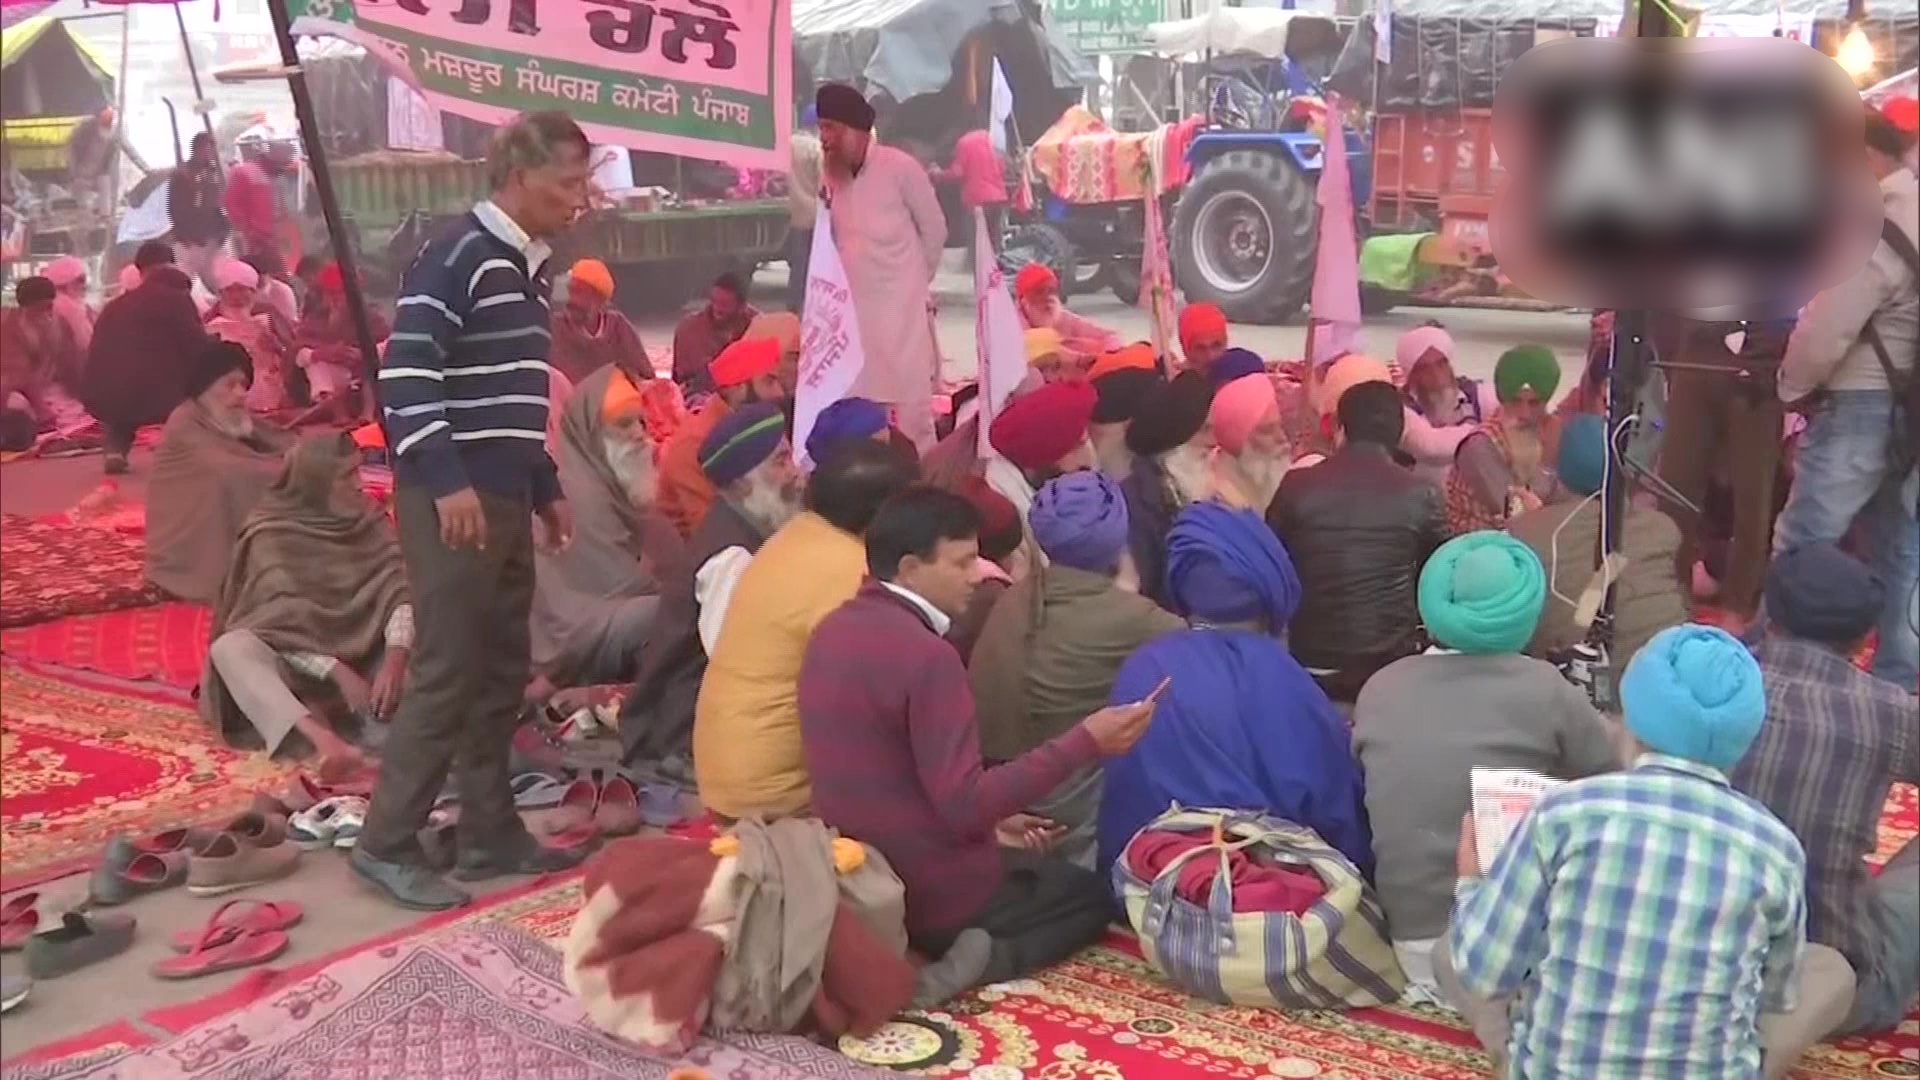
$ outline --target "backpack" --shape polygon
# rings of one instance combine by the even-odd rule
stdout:
[[[1891,390],[1896,414],[1904,411],[1904,425],[1895,424],[1896,460],[1911,466],[1920,459],[1920,357],[1916,357],[1903,380],[1870,316],[1863,328],[1862,337],[1875,353]],[[1920,251],[1891,218],[1884,222],[1881,239],[1901,258],[1916,282],[1920,282]]]

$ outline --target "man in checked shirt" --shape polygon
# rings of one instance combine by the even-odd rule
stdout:
[[[1619,687],[1627,726],[1643,751],[1626,771],[1578,780],[1548,792],[1523,819],[1482,880],[1470,816],[1462,825],[1455,909],[1434,967],[1443,991],[1462,1005],[1509,1080],[1742,1080],[1783,1076],[1803,1048],[1844,1015],[1853,994],[1844,964],[1829,948],[1805,946],[1805,861],[1799,841],[1762,804],[1731,789],[1726,774],[1745,755],[1762,725],[1767,703],[1759,666],[1742,643],[1718,629],[1688,623],[1658,633],[1630,662]]]

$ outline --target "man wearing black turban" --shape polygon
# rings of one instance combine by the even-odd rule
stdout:
[[[1215,444],[1208,417],[1214,388],[1200,371],[1189,370],[1164,383],[1155,384],[1140,403],[1124,439],[1133,457],[1132,471],[1122,483],[1130,519],[1130,548],[1139,571],[1142,594],[1168,607],[1165,577],[1166,537],[1179,510],[1213,495],[1210,454]]]

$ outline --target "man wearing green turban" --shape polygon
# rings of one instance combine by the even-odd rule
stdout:
[[[1478,530],[1503,528],[1510,518],[1524,510],[1538,507],[1553,488],[1554,480],[1550,466],[1558,424],[1546,408],[1558,388],[1562,373],[1558,357],[1544,345],[1520,345],[1506,351],[1497,362],[1493,380],[1500,408],[1492,419],[1460,443],[1446,484],[1446,505],[1449,527],[1455,536]]]
[[[1395,948],[1414,994],[1442,1003],[1431,959],[1432,946],[1446,933],[1452,902],[1457,832],[1449,827],[1468,811],[1470,770],[1476,767],[1527,769],[1566,780],[1616,769],[1622,765],[1620,742],[1582,694],[1549,664],[1520,655],[1540,619],[1548,588],[1541,562],[1528,547],[1499,532],[1473,532],[1446,542],[1429,558],[1420,575],[1417,607],[1436,648],[1389,664],[1365,683],[1355,706],[1354,746],[1364,771],[1367,813],[1372,824],[1377,886]],[[1482,1002],[1447,1000],[1472,1020],[1491,1008]]]

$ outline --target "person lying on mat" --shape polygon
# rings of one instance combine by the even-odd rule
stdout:
[[[1441,1001],[1430,958],[1451,911],[1456,834],[1435,824],[1457,822],[1469,809],[1469,773],[1475,767],[1523,769],[1566,780],[1621,768],[1621,746],[1584,695],[1548,663],[1520,655],[1541,616],[1546,590],[1545,568],[1525,545],[1498,532],[1475,532],[1442,544],[1420,572],[1419,613],[1437,647],[1388,665],[1365,682],[1355,705],[1353,739],[1363,771],[1380,900],[1412,1000]]]
[[[156,448],[146,507],[148,579],[176,598],[203,604],[215,603],[230,564],[234,542],[248,516],[281,472],[284,455],[294,439],[286,430],[254,417],[247,409],[247,394],[254,375],[249,355],[241,345],[210,338],[197,354],[184,389],[189,399],[173,409]]]
[[[637,653],[659,607],[658,569],[678,559],[684,542],[675,527],[656,510],[658,482],[654,440],[648,434],[643,395],[623,368],[609,363],[590,372],[561,409],[559,446],[555,455],[562,488],[574,515],[573,543],[558,551],[537,553],[532,619],[532,655],[536,676],[530,698],[540,702],[556,687],[625,682],[633,677]]]
[[[232,742],[263,743],[270,754],[279,754],[296,731],[317,752],[320,779],[330,781],[358,771],[367,762],[349,738],[309,706],[296,691],[329,688],[351,710],[363,742],[376,743],[401,696],[414,628],[402,562],[391,523],[359,488],[359,450],[345,433],[307,435],[292,449],[277,479],[242,526],[215,607],[212,644],[201,681],[200,714]]]
[[[1809,544],[1775,557],[1764,592],[1769,633],[1755,649],[1768,695],[1767,715],[1753,746],[1728,776],[1736,789],[1765,803],[1799,837],[1808,858],[1808,938],[1839,951],[1853,968],[1857,982],[1852,1012],[1839,1027],[1849,1033],[1890,1031],[1910,1013],[1920,995],[1920,841],[1910,840],[1874,876],[1865,860],[1876,849],[1879,825],[1891,782],[1920,783],[1920,703],[1909,689],[1861,671],[1850,661],[1884,610],[1884,586],[1864,564],[1830,544]]]
[[[993,760],[1011,760],[1058,736],[1106,704],[1122,662],[1148,641],[1181,628],[1182,621],[1119,581],[1132,576],[1126,503],[1118,483],[1101,473],[1083,469],[1048,481],[1037,491],[1029,515],[1033,535],[1049,561],[1012,585],[988,617],[971,657],[969,676],[979,715],[981,748]],[[1101,770],[1089,765],[1034,805],[1033,810],[1067,829],[1053,850],[1090,870],[1095,864],[1094,832],[1101,790]]]
[[[1137,700],[1164,680],[1171,681],[1154,727],[1131,753],[1107,763],[1098,821],[1099,868],[1110,868],[1136,832],[1176,802],[1188,807],[1216,807],[1265,813],[1312,829],[1365,874],[1373,862],[1360,770],[1352,754],[1347,726],[1324,694],[1279,639],[1299,604],[1301,586],[1286,551],[1256,514],[1205,501],[1182,510],[1167,537],[1167,592],[1175,612],[1185,616],[1189,628],[1158,637],[1132,654],[1119,669],[1109,700],[1116,703]]]
[[[864,438],[842,445],[816,466],[806,490],[806,510],[787,523],[754,555],[734,586],[696,703],[693,737],[695,771],[701,802],[714,813],[733,820],[759,814],[769,818],[804,813],[812,799],[796,696],[804,654],[819,622],[857,593],[867,565],[861,537],[883,502],[912,484],[915,464],[901,450]]]
[[[1719,628],[1687,624],[1660,632],[1630,661],[1619,685],[1627,729],[1642,750],[1626,770],[1573,781],[1542,795],[1484,869],[1471,816],[1461,820],[1454,907],[1443,943],[1434,953],[1435,976],[1499,1064],[1495,1074],[1520,1080],[1684,1077],[1688,1080],[1748,1080],[1783,1075],[1802,1046],[1845,1014],[1852,978],[1837,953],[1805,942],[1805,857],[1793,833],[1756,801],[1731,789],[1726,774],[1746,755],[1768,711],[1762,672],[1746,646]]]
[[[700,463],[718,495],[675,563],[662,569],[661,606],[639,651],[639,674],[621,712],[619,727],[625,764],[661,766],[673,776],[689,775],[695,707],[711,648],[717,643],[725,610],[741,574],[768,538],[802,511],[805,477],[794,464],[783,413],[778,405],[763,402],[744,405],[721,420],[701,447]]]
[[[918,485],[884,503],[864,533],[866,578],[857,594],[821,621],[806,649],[797,687],[801,742],[812,785],[812,807],[826,824],[879,850],[904,883],[909,940],[925,955],[942,957],[943,985],[929,988],[915,1000],[922,1007],[977,985],[1016,978],[1065,959],[1101,936],[1114,913],[1104,877],[1045,852],[1061,828],[1020,812],[1102,757],[1127,752],[1147,729],[1155,707],[1151,697],[1099,710],[1009,763],[987,769],[981,760],[976,709],[963,664],[943,635],[971,598],[980,515],[962,495]]]

